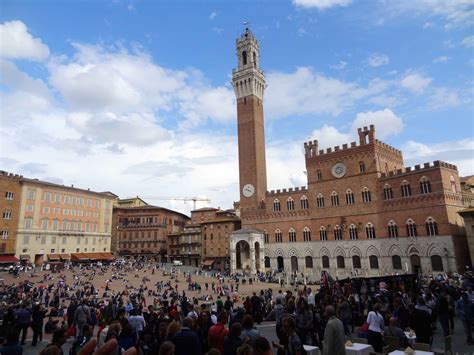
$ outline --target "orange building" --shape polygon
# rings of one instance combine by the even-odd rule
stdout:
[[[61,185],[35,179],[22,178],[20,182],[21,186],[21,195],[16,248],[16,255],[23,260],[29,260],[37,265],[49,260],[68,259],[71,253],[110,252],[111,240],[112,205],[117,196],[109,192],[95,192],[88,189],[83,189]]]
[[[22,176],[5,172],[6,171],[0,171],[0,210],[3,218],[0,221],[0,262],[13,261],[16,259],[12,258],[6,257],[15,255],[15,248],[17,236],[19,219],[21,192],[21,185],[20,183]]]

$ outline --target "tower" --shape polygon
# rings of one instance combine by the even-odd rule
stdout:
[[[237,101],[238,146],[239,158],[240,204],[242,213],[249,209],[257,208],[260,202],[264,201],[267,187],[264,131],[263,98],[265,87],[265,77],[259,66],[259,44],[248,27],[242,36],[236,40],[236,46],[238,62],[238,68],[233,70],[232,83]]]

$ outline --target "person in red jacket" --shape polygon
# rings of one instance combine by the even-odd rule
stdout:
[[[224,351],[224,341],[226,336],[228,335],[229,331],[226,326],[228,320],[228,316],[227,312],[223,311],[218,315],[217,324],[213,325],[209,330],[208,335],[208,340],[209,348],[215,348],[219,350],[223,355]]]

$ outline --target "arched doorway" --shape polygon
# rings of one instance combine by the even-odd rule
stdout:
[[[251,264],[250,255],[250,248],[249,244],[245,241],[242,240],[237,243],[236,248],[236,268],[241,270],[250,269],[250,262]]]
[[[421,261],[420,256],[415,254],[410,256],[410,261],[413,273],[417,274],[421,272]]]
[[[291,259],[291,270],[294,271],[298,271],[298,260],[296,256],[292,256]]]
[[[260,258],[260,245],[257,241],[255,244],[255,263],[256,269],[257,271],[261,271]]]
[[[278,256],[277,259],[277,268],[279,272],[284,271],[284,260],[282,256]]]
[[[271,258],[267,256],[266,255],[264,259],[265,267],[266,268],[271,268],[270,259]]]

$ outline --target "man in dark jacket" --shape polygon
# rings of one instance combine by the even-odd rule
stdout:
[[[432,330],[431,326],[429,326],[431,323],[431,316],[427,309],[424,298],[420,297],[411,318],[411,328],[415,331],[417,338],[417,342],[431,344]]]
[[[183,325],[180,331],[171,337],[170,340],[175,346],[175,355],[202,355],[201,343],[199,338],[197,334],[191,329],[193,325],[193,320],[190,318],[185,318],[183,321]]]
[[[31,324],[31,313],[29,309],[28,310],[25,303],[21,305],[23,306],[19,309],[15,312],[16,326],[19,332],[22,332],[21,343],[21,345],[25,345],[25,341],[28,329],[28,328]]]
[[[255,292],[254,292],[252,298],[251,296],[252,314],[252,318],[259,324],[261,323],[262,313],[261,299],[257,296]]]

